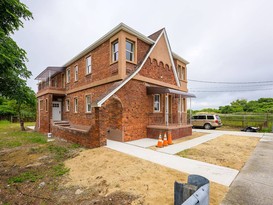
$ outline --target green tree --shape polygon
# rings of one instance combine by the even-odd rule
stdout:
[[[18,87],[22,87],[26,86],[26,80],[31,76],[31,72],[27,70],[25,63],[27,61],[26,52],[16,44],[16,42],[9,36],[21,27],[23,27],[23,23],[21,19],[28,20],[32,18],[32,13],[28,10],[26,6],[18,0],[0,0],[0,56],[0,85],[1,89],[0,91],[0,95],[8,97],[12,97],[14,92]]]

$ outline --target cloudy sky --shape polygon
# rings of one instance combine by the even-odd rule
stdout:
[[[39,0],[22,0],[33,14],[34,20],[25,22],[24,28],[19,30],[13,37],[19,45],[27,51],[29,61],[27,65],[33,75],[27,84],[37,91],[35,77],[48,66],[62,66],[74,56],[87,47],[114,27],[122,22],[135,29],[144,35],[148,35],[164,27],[167,31],[172,50],[190,62],[188,66],[188,79],[207,82],[189,81],[190,92],[196,94],[197,98],[192,100],[192,109],[199,109],[207,107],[217,107],[228,104],[232,101],[238,99],[256,100],[261,97],[273,97],[273,11],[273,1],[267,0],[231,0],[227,1],[211,0],[198,0],[194,1],[178,0],[139,0],[135,1],[117,0],[49,0],[45,1]]]

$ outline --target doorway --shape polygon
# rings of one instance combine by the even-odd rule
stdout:
[[[57,101],[53,101],[52,104],[52,117],[53,121],[61,121],[61,107],[62,103]]]

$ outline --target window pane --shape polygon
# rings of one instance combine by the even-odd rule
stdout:
[[[132,42],[126,41],[126,50],[133,52],[133,43]]]
[[[91,72],[91,56],[90,56],[86,58],[86,74],[92,73]]]

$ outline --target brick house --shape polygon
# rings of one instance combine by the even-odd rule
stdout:
[[[61,67],[48,67],[34,79],[39,80],[37,96],[38,101],[36,130],[43,133],[51,132],[53,136],[57,136],[91,148],[106,145],[106,139],[121,141],[127,141],[145,138],[158,138],[159,133],[171,132],[174,139],[192,134],[192,127],[187,121],[187,98],[195,96],[187,92],[187,61],[171,51],[166,31],[162,29],[147,37],[122,23],[109,32],[69,61]]]

